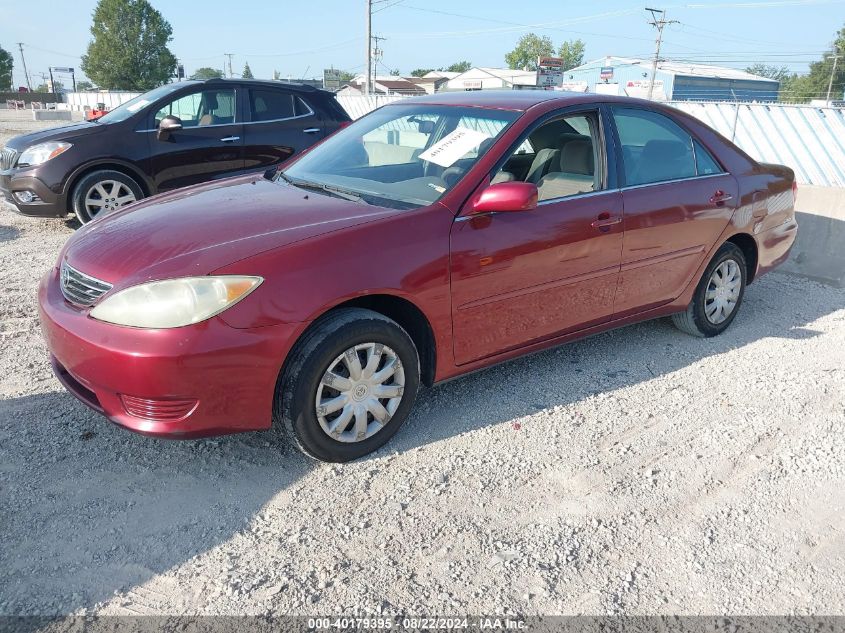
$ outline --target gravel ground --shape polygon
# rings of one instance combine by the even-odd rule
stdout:
[[[185,442],[156,441],[120,430],[72,399],[52,376],[36,318],[35,287],[74,228],[73,222],[22,219],[0,204],[0,285],[6,297],[0,312],[0,614],[262,614],[485,613],[514,614],[844,614],[845,608],[845,291],[775,273],[750,286],[741,313],[725,335],[709,340],[690,339],[663,321],[639,324],[501,366],[421,393],[413,416],[389,446],[367,459],[341,466],[314,464],[264,433]]]

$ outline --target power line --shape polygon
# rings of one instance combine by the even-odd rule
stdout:
[[[826,4],[844,4],[845,0],[772,0],[774,1],[750,2],[711,3],[705,4],[690,4],[676,5],[668,8],[705,9],[740,8],[771,8],[791,6],[825,5]]]
[[[393,2],[377,9],[372,12],[377,13],[385,10],[404,2],[406,0],[394,0]],[[387,0],[374,0],[374,4],[381,2],[385,2]]]

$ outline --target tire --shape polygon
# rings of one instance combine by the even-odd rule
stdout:
[[[109,212],[143,198],[143,191],[140,186],[135,180],[123,173],[113,170],[97,170],[83,177],[74,188],[72,196],[72,209],[81,223],[85,224],[101,214]],[[103,200],[99,208],[96,203]],[[114,193],[113,199],[107,194]]]
[[[397,323],[378,313],[366,309],[350,308],[333,311],[317,321],[295,346],[277,386],[274,408],[274,427],[285,431],[296,443],[302,452],[314,459],[327,462],[348,462],[377,450],[394,436],[410,413],[419,387],[420,371],[418,352],[410,336]],[[373,357],[375,372],[370,374],[374,380],[393,369],[393,374],[376,384],[366,384],[369,366],[365,361]],[[347,363],[355,364],[349,352],[355,355],[362,370],[360,382],[356,382]],[[346,402],[342,409],[331,411],[333,402]],[[343,424],[348,408],[354,411],[353,417]],[[361,424],[357,413],[363,409],[366,422]],[[375,398],[384,391],[394,395],[390,398]],[[381,423],[368,407],[372,407],[382,418]],[[318,402],[327,405],[318,409]]]
[[[702,338],[715,336],[722,333],[729,327],[740,308],[744,295],[747,276],[747,264],[742,250],[733,243],[728,242],[721,246],[705,270],[686,311],[671,316],[675,326],[685,333]],[[727,307],[723,310],[718,307],[718,300]],[[715,299],[711,295],[722,292],[722,296]],[[718,279],[724,279],[722,286],[718,286]],[[717,275],[717,271],[721,271],[722,275]],[[732,307],[728,307],[733,299]]]

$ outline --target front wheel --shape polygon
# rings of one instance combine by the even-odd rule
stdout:
[[[706,269],[697,287],[692,300],[686,311],[672,316],[673,323],[681,330],[694,336],[703,337],[711,337],[719,334],[727,329],[735,317],[744,297],[747,275],[747,264],[742,250],[733,243],[728,242],[721,246]]]
[[[99,170],[86,175],[75,187],[72,198],[73,210],[80,222],[86,224],[96,217],[109,213],[143,198],[143,191],[136,181],[123,173],[113,170]]]
[[[419,387],[420,373],[418,354],[411,338],[397,323],[374,311],[352,308],[338,310],[326,316],[307,332],[292,352],[276,395],[276,422],[285,428],[303,452],[313,458],[329,462],[344,462],[356,459],[380,448],[397,432],[411,411]]]

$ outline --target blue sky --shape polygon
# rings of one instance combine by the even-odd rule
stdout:
[[[381,0],[374,15],[374,33],[386,37],[381,74],[394,67],[406,73],[417,67],[440,67],[465,58],[475,65],[504,66],[504,57],[522,33],[531,31],[550,36],[556,43],[578,37],[586,42],[586,60],[611,55],[640,57],[653,54],[655,36],[642,2],[614,0],[591,2],[564,0]],[[364,63],[365,0],[312,0],[308,2],[236,0],[151,0],[172,24],[175,36],[170,48],[184,63],[188,72],[203,65],[222,69],[225,53],[234,53],[233,68],[238,75],[247,60],[256,76],[270,78],[275,69],[292,78],[319,76],[322,68],[332,66],[360,73]],[[800,72],[825,49],[845,22],[845,0],[714,0],[683,3],[668,0],[655,6],[668,9],[668,17],[682,23],[666,28],[664,57],[742,67],[756,61],[786,66]],[[14,53],[16,85],[24,83],[16,42],[24,42],[28,68],[36,83],[49,66],[78,66],[90,37],[90,19],[97,0],[52,0],[46,1],[0,0],[0,46]]]

